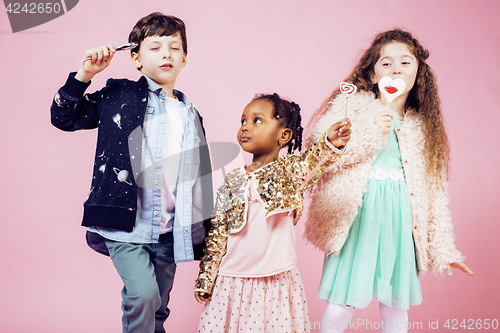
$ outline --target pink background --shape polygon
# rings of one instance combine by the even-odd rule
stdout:
[[[499,319],[500,304],[498,235],[500,231],[500,179],[498,169],[500,162],[500,95],[497,90],[500,85],[500,2],[495,0],[347,1],[264,0],[98,1],[82,0],[73,10],[57,19],[24,32],[12,34],[5,10],[0,10],[1,73],[0,90],[1,183],[0,282],[0,332],[121,332],[120,291],[122,284],[109,259],[90,250],[84,240],[85,229],[81,227],[82,206],[90,185],[96,131],[65,133],[50,126],[49,108],[53,95],[66,79],[68,72],[77,70],[85,49],[108,43],[116,45],[126,42],[129,32],[137,20],[153,11],[179,16],[186,22],[188,30],[188,62],[177,82],[177,88],[185,92],[203,114],[209,141],[235,142],[241,110],[256,92],[277,92],[302,105],[304,119],[308,120],[312,113],[351,70],[361,52],[378,32],[395,27],[407,28],[432,52],[429,61],[437,76],[446,124],[452,148],[452,165],[449,189],[457,246],[467,257],[466,263],[476,272],[472,278],[456,270],[453,277],[438,278],[429,273],[421,279],[425,303],[410,310],[410,322],[422,322],[425,332],[430,322],[438,321],[441,332],[446,319]],[[179,264],[171,302],[172,314],[166,325],[168,332],[195,332],[201,309],[191,293],[197,273],[197,263]],[[298,264],[306,287],[311,321],[319,321],[326,303],[315,298],[324,255],[302,240],[303,219],[297,227]],[[117,55],[108,69],[96,78],[88,91],[100,89],[108,77],[139,77],[127,53]],[[368,309],[356,311],[354,319],[379,322],[377,302],[372,302]],[[217,174],[214,185],[219,186],[222,176]],[[232,164],[243,164],[241,156]]]

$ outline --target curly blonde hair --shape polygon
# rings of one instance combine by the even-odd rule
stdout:
[[[426,153],[426,171],[430,174],[440,178],[443,174],[447,177],[448,171],[450,150],[447,135],[444,127],[441,110],[441,105],[433,72],[425,61],[429,56],[429,52],[408,32],[399,29],[395,29],[378,34],[369,48],[364,52],[357,65],[345,81],[355,84],[359,91],[371,91],[379,98],[378,86],[371,81],[375,63],[379,60],[382,48],[389,43],[404,43],[417,59],[419,65],[414,86],[410,91],[406,101],[405,109],[412,108],[423,116],[423,130],[425,138],[424,148]],[[336,89],[323,103],[319,109],[315,111],[308,127],[311,128],[331,107],[330,102],[340,93],[340,89]]]

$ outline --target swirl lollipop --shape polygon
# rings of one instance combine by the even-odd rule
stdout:
[[[355,93],[356,93],[357,89],[358,88],[354,85],[346,82],[342,82],[340,85],[340,90],[342,93],[346,98],[346,105],[345,118],[347,118],[348,102],[348,98]]]

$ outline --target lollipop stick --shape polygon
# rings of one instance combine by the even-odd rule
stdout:
[[[357,89],[357,87],[353,84],[346,82],[342,82],[340,85],[340,90],[345,97],[346,99],[345,119],[347,119],[348,111],[348,97],[356,93]],[[340,155],[339,154],[336,160],[343,155],[346,150],[346,149],[345,145]]]
[[[348,104],[348,97],[356,93],[357,89],[357,87],[353,84],[346,82],[342,82],[339,89],[346,98],[346,105],[345,118],[347,118]]]

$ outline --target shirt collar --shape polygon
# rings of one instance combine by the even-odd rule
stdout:
[[[162,92],[165,94],[164,90],[156,83],[152,80],[149,77],[145,76],[146,79],[148,84],[148,90],[154,93],[159,96]]]
[[[173,95],[180,101],[186,105],[186,107],[188,107],[192,104],[187,98],[181,91],[173,89]]]
[[[146,78],[148,85],[148,90],[154,93],[159,96],[161,93],[166,94],[164,90],[156,83],[153,80],[146,76],[143,76]],[[192,104],[182,92],[177,90],[173,89],[173,94],[176,98],[187,106],[191,105]]]

